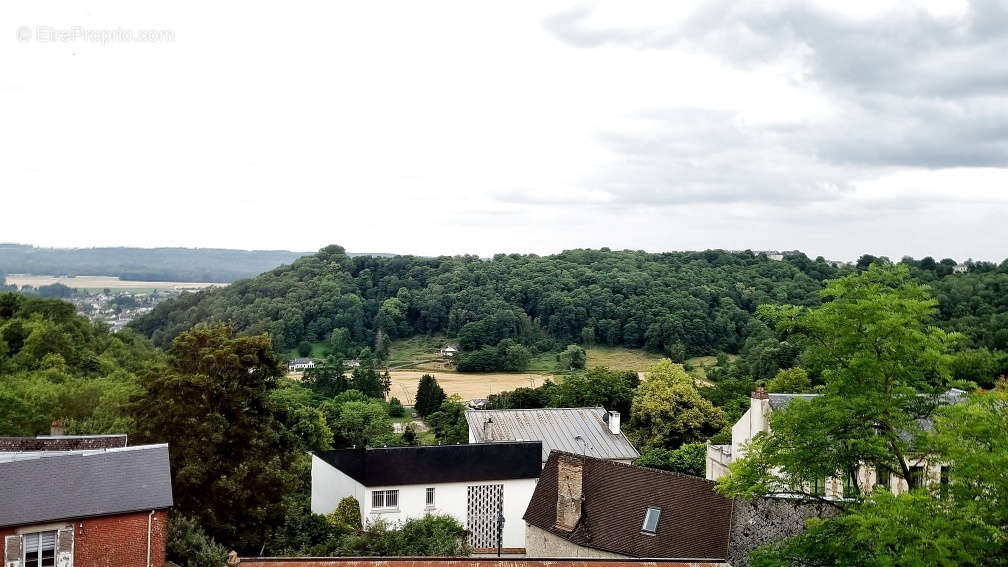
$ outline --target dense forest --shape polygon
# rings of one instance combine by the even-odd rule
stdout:
[[[18,244],[0,243],[0,275],[17,274],[115,276],[130,280],[197,282],[228,282],[253,276],[281,264],[291,262],[306,253],[281,250],[250,251],[206,248],[142,248],[120,247],[90,248],[44,248]]]
[[[440,333],[457,338],[463,351],[458,362],[460,370],[518,370],[528,354],[561,350],[569,344],[642,347],[680,361],[690,356],[741,352],[775,336],[767,325],[753,315],[759,304],[818,305],[823,281],[866,269],[873,262],[889,263],[888,259],[864,255],[855,266],[837,265],[796,252],[777,262],[759,253],[714,251],[649,254],[641,251],[571,250],[550,256],[502,254],[486,261],[475,257],[350,257],[341,246],[332,246],[226,288],[193,293],[161,304],[152,313],[132,325],[163,348],[179,333],[201,322],[230,322],[241,334],[269,333],[282,353],[302,343],[327,343],[335,353],[353,357],[363,346],[370,346],[380,358],[389,339]],[[975,348],[1008,350],[1008,263],[968,262],[968,273],[954,274],[955,260],[938,261],[902,259],[915,279],[931,285],[939,303],[938,320],[942,326],[965,333]]]

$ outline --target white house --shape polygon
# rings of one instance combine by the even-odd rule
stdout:
[[[315,367],[316,363],[314,359],[308,358],[295,358],[288,363],[288,372],[303,371]]]
[[[606,410],[600,407],[582,408],[554,408],[499,410],[466,410],[465,415],[469,429],[469,443],[478,443],[537,440],[542,442],[541,460],[544,466],[551,451],[555,450],[630,463],[640,455],[621,430],[619,412]]]
[[[498,547],[498,519],[502,514],[504,521],[500,543],[503,548],[524,549],[525,527],[522,518],[534,491],[540,472],[541,442],[484,444],[354,449],[316,452],[312,456],[311,508],[314,513],[327,514],[334,511],[341,499],[352,495],[358,502],[365,522],[381,519],[394,523],[431,514],[445,514],[455,517],[469,532],[469,544],[476,550],[489,550]]]
[[[767,393],[761,385],[751,395],[751,407],[732,427],[732,445],[712,445],[708,441],[706,459],[706,479],[716,480],[728,474],[728,465],[744,456],[747,444],[760,432],[771,433],[769,418],[772,412],[785,410],[794,399],[814,399],[817,394],[799,394]],[[871,491],[875,486],[883,486],[895,494],[908,491],[907,480],[871,466],[862,466],[857,473],[858,486],[865,492]],[[911,474],[921,476],[927,484],[948,482],[950,468],[948,464],[926,455],[917,455],[909,459]],[[828,498],[843,498],[843,483],[840,478],[822,478],[822,484],[811,488]],[[956,403],[964,399],[965,391],[952,389],[943,395],[943,403]],[[924,428],[930,427],[929,423],[921,423]]]
[[[447,345],[439,350],[439,355],[445,358],[451,358],[458,354],[459,350],[457,346],[453,345]]]

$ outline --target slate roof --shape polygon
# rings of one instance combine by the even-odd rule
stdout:
[[[818,396],[818,394],[796,394],[770,393],[767,396],[771,409],[776,411],[787,408],[793,399],[800,399],[809,400]]]
[[[661,557],[724,560],[727,556],[731,524],[732,504],[730,500],[714,492],[715,482],[696,477],[607,460],[586,457],[582,475],[582,516],[574,530],[568,532],[555,527],[558,496],[557,483],[558,474],[557,457],[563,453],[555,452],[550,455],[524,516],[526,522],[578,545],[634,557],[655,558]],[[655,535],[641,533],[643,520],[649,505],[662,509]],[[566,453],[579,460],[581,455]]]
[[[125,447],[127,443],[127,434],[114,434],[112,435],[86,435],[76,436],[72,435],[60,436],[16,437],[0,437],[0,452],[25,451],[66,451],[96,449],[104,449]]]
[[[172,507],[173,501],[167,443],[95,451],[0,453],[0,527],[33,524]]]
[[[316,456],[366,486],[383,486],[538,478],[541,470],[541,442],[506,443],[352,449],[314,452]]]
[[[612,434],[607,424],[608,412],[602,407],[587,408],[560,408],[497,410],[467,410],[465,414],[471,435],[479,443],[495,441],[536,440],[542,441],[541,461],[545,462],[551,451],[556,450],[588,455],[606,459],[631,460],[641,456],[623,433]],[[585,445],[575,439],[580,435],[585,441]],[[493,424],[485,428],[485,423],[491,419]]]

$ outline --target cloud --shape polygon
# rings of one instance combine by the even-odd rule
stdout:
[[[818,92],[829,111],[785,127],[767,125],[764,135],[718,136],[719,141],[747,151],[760,150],[749,143],[751,138],[775,140],[775,145],[805,157],[787,156],[785,163],[817,161],[824,166],[903,167],[928,168],[1002,166],[1008,164],[1008,61],[1008,10],[1003,3],[980,0],[968,3],[962,12],[938,13],[901,3],[873,14],[845,14],[806,2],[778,2],[771,5],[725,1],[703,3],[679,14],[656,13],[615,24],[602,6],[578,5],[547,17],[542,25],[556,38],[578,48],[615,48],[703,53],[735,68],[760,71],[779,65],[790,69],[789,77],[805,90]],[[802,172],[785,182],[758,173],[754,181],[773,181],[777,188],[818,180],[832,186],[832,171],[818,176]],[[647,139],[623,144],[627,148],[648,146]],[[713,182],[727,174],[713,170],[706,175]],[[718,145],[718,154],[727,155],[731,151]],[[676,168],[677,175],[691,168]],[[749,180],[749,171],[739,175]]]

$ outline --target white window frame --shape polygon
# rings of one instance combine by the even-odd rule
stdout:
[[[54,529],[45,529],[43,530],[28,532],[20,534],[22,539],[22,565],[25,567],[42,567],[43,551],[41,544],[42,535],[52,533],[52,566],[55,567],[57,560],[58,534],[58,530]],[[31,536],[37,536],[38,540],[37,555],[34,561],[30,562],[27,558],[29,552],[27,543],[27,539]]]
[[[660,520],[661,508],[656,506],[648,506],[646,510],[642,525],[641,531],[643,534],[654,535],[657,533],[658,524]],[[648,519],[652,516],[652,512],[654,515],[654,529],[648,529]]]
[[[425,509],[431,509],[435,508],[436,498],[436,491],[435,487],[427,487],[425,491]]]
[[[397,511],[399,504],[399,489],[385,489],[383,490],[373,490],[371,495],[372,499],[372,510],[377,511]]]

